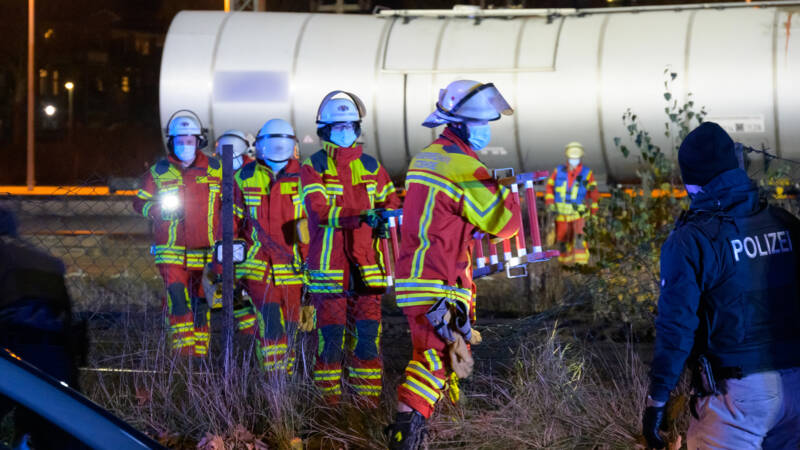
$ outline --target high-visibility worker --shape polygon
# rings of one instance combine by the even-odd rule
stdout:
[[[508,189],[498,184],[476,153],[489,143],[491,135],[489,122],[514,112],[493,84],[459,79],[441,90],[435,111],[422,124],[427,127],[447,126],[439,137],[412,160],[407,175],[401,245],[397,264],[396,302],[406,316],[410,327],[413,353],[405,372],[405,380],[398,388],[398,407],[395,423],[388,428],[390,449],[418,449],[422,443],[426,423],[448,382],[457,390],[457,380],[451,375],[468,376],[471,366],[463,370],[455,364],[473,360],[465,341],[474,343],[478,333],[469,325],[475,321],[474,303],[476,290],[472,280],[473,233],[476,229],[503,238],[510,238],[519,231],[520,210]],[[450,313],[449,320],[441,318]]]
[[[352,356],[347,378],[357,401],[365,406],[377,406],[382,388],[382,363],[380,357],[381,308],[380,298],[387,288],[386,271],[383,258],[368,222],[372,223],[376,208],[396,209],[402,203],[387,172],[375,158],[366,154],[356,140],[361,135],[361,121],[366,112],[363,103],[355,94],[334,90],[322,100],[317,115],[318,133],[323,148],[304,161],[301,170],[303,203],[307,213],[310,238],[308,255],[306,261],[309,272],[309,291],[312,303],[316,307],[319,347],[314,369],[314,379],[329,404],[339,403],[342,392],[342,367],[346,329],[350,336]]]
[[[167,142],[168,156],[154,164],[143,177],[133,205],[136,211],[151,219],[153,224],[155,262],[166,286],[166,307],[173,348],[183,355],[205,356],[208,352],[209,336],[209,307],[203,295],[202,280],[204,266],[212,260],[214,243],[220,238],[219,216],[221,201],[220,195],[221,165],[217,159],[207,156],[200,150],[207,145],[207,138],[197,119],[189,115],[177,115],[168,123]]]
[[[250,140],[246,134],[240,130],[230,129],[222,133],[218,138],[214,155],[222,162],[222,145],[231,145],[233,152],[233,167],[235,174],[244,165],[254,160],[248,153],[251,146]],[[238,332],[247,335],[255,335],[257,321],[252,301],[249,297],[241,282],[238,282],[236,288],[234,295],[234,320],[236,324]],[[218,308],[222,308],[221,295],[219,298],[215,297],[212,309]]]
[[[264,370],[269,372],[286,371],[291,373],[294,366],[294,354],[290,351],[291,339],[298,323],[303,283],[303,257],[307,250],[297,237],[297,222],[304,217],[300,189],[300,165],[296,157],[296,138],[292,126],[284,120],[272,119],[265,123],[255,139],[256,160],[245,164],[235,175],[235,214],[240,220],[239,233],[248,243],[247,259],[236,267],[236,271],[255,307],[256,327],[260,350],[258,356]]]
[[[545,201],[549,211],[555,213],[556,240],[560,251],[559,262],[563,264],[588,264],[589,253],[583,230],[585,218],[591,214],[595,214],[598,208],[599,191],[592,170],[582,165],[581,159],[584,155],[584,148],[579,142],[570,142],[565,149],[567,164],[559,165],[552,173],[547,181]],[[588,209],[585,202],[588,198],[589,204]]]

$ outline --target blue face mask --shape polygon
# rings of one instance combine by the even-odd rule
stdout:
[[[468,135],[468,141],[471,147],[475,150],[480,150],[487,146],[491,138],[491,130],[490,125],[486,124],[480,125],[467,125]]]
[[[242,165],[243,161],[243,157],[241,156],[235,156],[233,159],[233,170],[235,171],[239,169]]]
[[[356,134],[352,126],[348,127],[336,127],[330,130],[330,142],[331,142],[342,147],[349,147],[353,145],[357,138]]]
[[[195,156],[195,150],[196,146],[192,144],[180,145],[182,144],[174,144],[174,154],[180,161],[185,162],[190,162],[194,160]]]

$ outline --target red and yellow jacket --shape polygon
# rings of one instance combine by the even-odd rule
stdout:
[[[377,240],[372,238],[372,229],[360,221],[360,215],[363,210],[375,208],[396,209],[402,204],[388,174],[375,158],[363,153],[361,146],[342,148],[328,142],[323,142],[323,148],[305,161],[301,169],[301,181],[303,202],[308,218],[310,241],[307,259],[310,280],[309,293],[343,293],[344,271],[350,261],[356,264],[363,280],[369,288],[386,288],[386,274]]]
[[[221,236],[221,229],[219,225],[221,200],[220,187],[222,174],[221,165],[217,159],[207,156],[198,150],[193,164],[185,169],[172,155],[154,164],[140,182],[140,188],[133,203],[135,210],[153,221],[156,264],[177,264],[199,269],[211,256],[208,251]],[[166,220],[162,219],[160,201],[167,196],[176,196],[179,208],[183,212],[178,218]]]
[[[590,205],[589,213],[593,214],[597,212],[599,195],[595,179],[592,170],[580,164],[573,169],[566,165],[559,165],[552,173],[548,179],[546,186],[545,204],[550,205],[555,203],[557,215],[556,220],[561,221],[569,221],[578,219],[586,215],[587,209],[584,201],[588,197]]]
[[[265,272],[270,269],[271,281],[276,285],[301,285],[303,281],[302,264],[307,250],[306,246],[300,243],[297,234],[297,221],[305,216],[303,209],[300,190],[300,163],[295,159],[291,159],[285,167],[276,175],[269,166],[257,161],[251,161],[241,167],[235,174],[235,214],[239,220],[238,227],[239,233],[248,243],[247,261],[237,266],[237,276],[260,281],[264,279]]]
[[[401,229],[402,238],[397,267],[396,299],[399,307],[431,305],[439,298],[446,297],[457,299],[471,306],[473,293],[471,258],[473,243],[473,234],[476,229],[503,238],[513,237],[518,231],[520,219],[519,205],[514,203],[509,189],[498,185],[472,149],[446,128],[442,135],[413,159],[406,177],[406,191],[403,222]]]

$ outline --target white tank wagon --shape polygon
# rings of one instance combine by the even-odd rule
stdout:
[[[253,133],[269,118],[283,118],[295,124],[303,156],[319,148],[314,119],[320,101],[327,92],[338,88],[358,94],[367,106],[362,138],[368,152],[379,158],[393,176],[402,176],[412,155],[431,142],[435,132],[419,125],[433,109],[440,89],[459,77],[494,83],[517,111],[494,124],[492,142],[481,158],[491,167],[511,167],[526,171],[551,167],[562,162],[565,143],[578,140],[588,148],[585,163],[594,169],[600,180],[631,180],[634,175],[634,161],[624,159],[614,147],[614,136],[627,137],[620,116],[630,107],[665,149],[668,145],[664,136],[664,68],[679,74],[672,93],[681,100],[691,91],[698,107],[705,104],[710,119],[720,122],[739,141],[756,148],[762,144],[781,156],[800,159],[800,39],[800,2],[747,3],[577,10],[509,10],[383,11],[375,16],[295,13],[209,12],[187,11],[177,14],[170,27],[163,52],[160,87],[161,124],[177,109],[189,108],[198,114],[213,135],[234,127]]]

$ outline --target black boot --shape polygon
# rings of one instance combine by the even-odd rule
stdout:
[[[416,410],[411,412],[397,412],[394,424],[389,425],[386,429],[389,442],[387,447],[391,450],[416,450],[421,449],[425,438],[427,434],[426,419]]]

